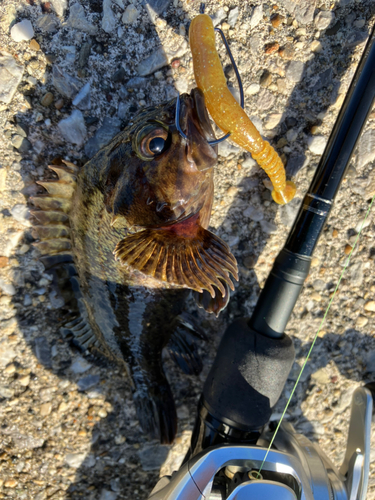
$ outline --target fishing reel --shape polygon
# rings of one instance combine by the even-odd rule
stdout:
[[[161,478],[151,493],[150,500],[356,500],[365,500],[369,473],[371,424],[375,384],[357,388],[353,395],[346,453],[342,466],[338,471],[320,448],[303,435],[296,432],[289,422],[284,421],[278,426],[273,422],[268,422],[273,407],[279,396],[289,371],[294,352],[290,339],[286,335],[281,339],[271,339],[252,330],[245,319],[235,322],[228,328],[219,347],[217,357],[206,381],[199,406],[198,415],[189,451],[181,468],[170,477]],[[269,378],[265,376],[273,365],[276,369]],[[229,392],[225,380],[231,381],[233,389]]]
[[[271,430],[268,426],[260,436],[256,446],[234,445],[218,445],[203,451],[188,461],[171,477],[164,477],[160,479],[150,496],[150,500],[279,500],[364,500],[366,496],[369,467],[372,400],[370,391],[364,387],[354,391],[347,447],[344,461],[339,472],[319,447],[304,436],[295,432],[291,424],[286,422],[282,423],[272,449],[265,458],[267,451],[266,445],[270,439]]]

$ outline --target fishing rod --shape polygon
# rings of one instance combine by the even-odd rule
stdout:
[[[250,319],[244,318],[237,320],[228,327],[219,346],[215,360],[206,380],[198,408],[198,414],[189,451],[181,468],[172,478],[162,478],[150,496],[152,500],[190,499],[234,500],[278,498],[282,500],[317,499],[364,500],[366,496],[369,466],[373,383],[354,391],[346,454],[339,472],[321,450],[304,436],[296,433],[291,424],[280,421],[276,428],[269,421],[272,411],[282,392],[294,360],[293,342],[284,332],[309,271],[313,253],[331,210],[333,203],[375,99],[375,27],[370,36],[338,117],[307,193],[304,198],[285,245],[276,259]]]

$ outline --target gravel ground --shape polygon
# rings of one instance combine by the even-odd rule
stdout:
[[[173,447],[160,446],[143,435],[136,420],[129,383],[116,368],[103,361],[83,356],[59,333],[62,303],[52,284],[52,276],[38,263],[27,205],[28,197],[37,191],[36,181],[51,176],[46,165],[58,156],[82,165],[143,106],[159,103],[194,87],[191,58],[186,35],[191,18],[197,14],[200,2],[189,0],[82,0],[78,3],[66,0],[3,0],[0,9],[0,122],[2,138],[0,146],[0,409],[0,498],[112,500],[146,498],[159,476],[177,469],[188,446],[199,394],[226,325],[235,318],[250,314],[273,261],[283,243],[299,203],[316,168],[364,46],[375,12],[374,0],[294,0],[235,2],[228,0],[207,1],[206,10],[226,33],[242,76],[246,97],[246,109],[261,132],[279,151],[299,189],[295,201],[283,208],[272,203],[267,179],[248,155],[228,142],[221,146],[215,181],[216,189],[211,228],[229,244],[239,263],[240,279],[229,306],[217,320],[188,303],[207,331],[209,340],[199,348],[206,363],[202,374],[198,378],[183,376],[166,358],[166,367],[178,408],[179,434]],[[286,417],[298,429],[319,444],[336,465],[340,466],[345,448],[351,393],[361,384],[375,379],[375,342],[374,217],[371,213]],[[315,254],[311,273],[286,331],[294,340],[298,357],[275,413],[276,418],[290,392],[375,191],[375,115],[373,111]],[[373,431],[368,499],[375,499],[375,435]],[[233,70],[220,47],[229,86],[236,86]]]

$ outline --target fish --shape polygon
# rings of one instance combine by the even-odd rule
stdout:
[[[137,417],[144,432],[164,444],[172,443],[177,431],[177,416],[172,392],[162,366],[162,350],[166,348],[176,363],[187,374],[198,374],[202,367],[196,341],[205,337],[196,321],[183,310],[187,296],[193,290],[198,306],[216,315],[227,305],[233,284],[231,277],[238,280],[237,263],[227,244],[208,230],[214,195],[213,171],[217,160],[217,147],[208,143],[215,138],[207,113],[203,93],[198,89],[193,89],[190,94],[181,94],[179,124],[188,139],[182,137],[175,125],[176,98],[164,104],[144,109],[114,138],[80,169],[68,160],[49,167],[58,177],[38,184],[45,190],[32,198],[34,223],[35,246],[46,269],[63,269],[74,292],[75,309],[63,328],[63,333],[71,332],[82,349],[100,353],[119,365],[130,378]]]

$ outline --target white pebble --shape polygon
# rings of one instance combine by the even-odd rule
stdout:
[[[271,130],[278,126],[281,120],[283,115],[280,113],[272,113],[267,116],[264,126],[265,129],[270,130]]]
[[[317,135],[318,136],[310,136],[307,141],[308,147],[309,150],[313,153],[319,155],[321,155],[324,151],[326,144],[327,141],[325,137]]]
[[[245,90],[245,94],[248,95],[254,95],[258,93],[260,89],[260,85],[256,83],[253,83]]]
[[[138,10],[132,5],[128,5],[122,17],[122,22],[125,24],[132,24],[137,20],[138,14]]]
[[[27,41],[33,38],[34,34],[34,32],[33,27],[31,23],[28,19],[24,19],[24,20],[14,25],[11,29],[10,35],[14,41],[19,42],[23,41]]]

